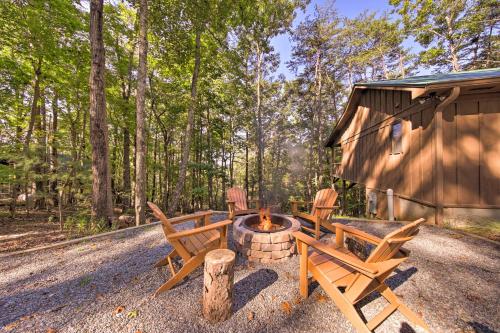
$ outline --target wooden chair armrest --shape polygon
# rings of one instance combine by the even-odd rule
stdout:
[[[312,222],[317,222],[318,220],[318,216],[316,215],[312,215],[308,213],[302,212],[296,212],[294,216],[296,216]]]
[[[333,223],[332,225],[336,227],[337,228],[341,229],[346,233],[351,234],[357,237],[367,241],[375,245],[377,245],[383,240],[373,235],[367,233],[355,228],[347,226],[343,224],[339,223]]]
[[[309,204],[313,202],[309,202],[297,200],[291,200],[288,202],[292,203],[299,204],[305,205],[303,204]]]
[[[213,212],[211,211],[202,211],[196,213],[177,217],[168,219],[169,222],[173,225],[182,223],[188,221],[195,220],[199,220],[207,216],[209,216],[213,214]]]
[[[340,207],[338,206],[317,206],[314,208],[319,209],[335,209]]]
[[[374,277],[378,270],[375,265],[364,262],[347,254],[341,252],[330,246],[318,241],[311,237],[299,231],[297,231],[292,233],[295,238],[303,242],[326,254],[327,254],[341,261],[345,264],[355,269],[361,273],[370,277]]]
[[[175,233],[171,234],[168,235],[168,239],[177,239],[205,232],[223,227],[225,227],[233,222],[231,221],[233,220],[226,220],[214,223],[213,223],[209,225],[193,229],[180,231]]]

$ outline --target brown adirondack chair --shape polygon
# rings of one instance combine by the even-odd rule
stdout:
[[[336,229],[336,246],[324,244],[301,232],[294,232],[297,242],[300,255],[300,294],[304,297],[308,297],[308,271],[312,276],[330,296],[338,307],[351,322],[359,332],[371,332],[397,309],[412,322],[430,331],[428,327],[422,319],[403,304],[384,282],[398,266],[402,262],[408,258],[409,251],[401,248],[404,243],[414,238],[418,231],[419,227],[426,219],[419,219],[389,234],[382,239],[348,226],[336,223],[334,225]],[[356,311],[355,304],[375,291],[378,291],[390,304],[372,319],[366,323]],[[377,246],[366,260],[362,261],[344,247],[344,234],[350,234]],[[339,288],[345,288],[343,293]]]
[[[168,265],[172,274],[170,279],[156,290],[155,296],[162,292],[169,290],[203,263],[206,253],[214,249],[227,247],[227,226],[233,222],[229,220],[214,223],[210,223],[211,211],[201,212],[189,215],[168,219],[155,203],[147,202],[154,214],[162,223],[162,227],[166,238],[173,248],[167,255],[167,256],[156,263],[154,267],[160,267]],[[188,230],[178,231],[172,225],[195,220],[198,226],[203,219],[205,225]],[[172,261],[180,257],[183,261],[182,267],[176,273]]]
[[[339,194],[334,189],[329,188],[323,189],[317,192],[312,208],[311,213],[305,213],[298,210],[299,205],[307,205],[307,202],[299,201],[290,201],[293,216],[301,218],[314,225],[314,229],[302,225],[302,229],[314,234],[316,239],[319,239],[321,235],[320,227],[322,226],[330,231],[335,232],[335,228],[327,220],[328,217],[337,206],[334,205]]]
[[[247,201],[255,203],[255,208],[251,210],[248,206],[246,197],[246,193],[244,190],[237,187],[227,189],[227,202],[229,210],[229,219],[233,220],[235,216],[241,215],[254,214],[258,213],[260,206],[260,202],[257,198],[253,200],[251,199]]]

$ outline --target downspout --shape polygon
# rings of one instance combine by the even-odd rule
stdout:
[[[436,205],[435,214],[435,224],[441,225],[443,220],[444,183],[443,151],[443,117],[442,113],[445,108],[456,100],[460,93],[460,86],[456,86],[451,89],[451,93],[439,104],[436,106],[435,113],[435,168],[436,172],[435,185],[436,183],[435,192],[435,201]]]

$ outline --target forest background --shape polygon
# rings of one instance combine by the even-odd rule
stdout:
[[[234,185],[244,188],[250,196],[288,211],[288,200],[293,197],[310,200],[318,189],[331,186],[335,180],[330,171],[331,155],[322,144],[340,116],[354,82],[405,77],[421,72],[443,72],[499,67],[499,8],[495,0],[389,0],[386,11],[365,11],[354,17],[347,17],[337,10],[335,2],[327,2],[320,5],[303,0],[106,1],[36,0],[7,0],[0,3],[0,198],[4,216],[13,219],[39,212],[65,229],[102,230],[110,227],[117,214],[132,213],[137,224],[146,222],[145,201],[155,201],[171,215],[203,209],[226,210],[225,191]],[[363,188],[355,187],[348,194],[342,215],[362,215]],[[291,52],[287,61],[282,63],[273,41],[283,35],[290,36]],[[275,74],[284,63],[291,75]],[[303,19],[293,22],[298,13]]]

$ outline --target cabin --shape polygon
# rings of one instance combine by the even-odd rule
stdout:
[[[357,83],[353,88],[344,112],[324,145],[330,148],[333,156],[331,170],[332,178],[353,184],[362,184],[366,189],[366,211],[381,219],[412,220],[424,216],[428,223],[442,224],[446,219],[461,216],[475,216],[500,219],[500,68],[411,77],[404,79]],[[392,209],[388,211],[389,203]]]

